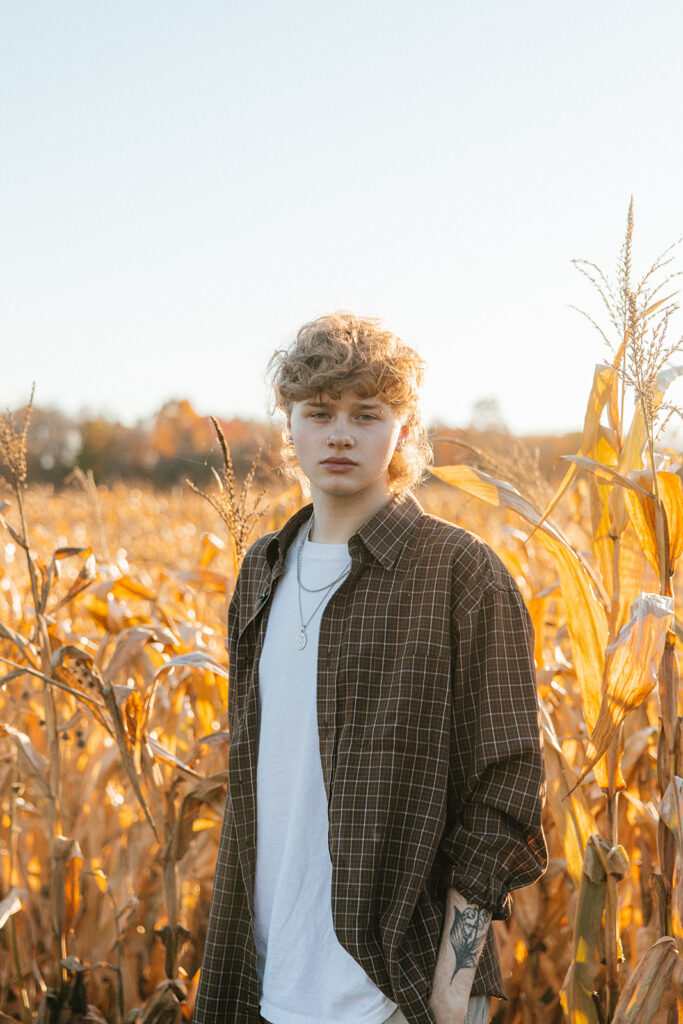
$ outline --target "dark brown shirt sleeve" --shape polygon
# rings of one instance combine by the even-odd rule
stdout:
[[[511,577],[509,588],[497,580],[485,585],[469,608],[455,611],[452,626],[452,708],[447,828],[440,845],[449,862],[442,882],[460,892],[465,898],[490,910],[494,918],[505,919],[511,914],[510,890],[530,884],[543,873],[548,859],[541,826],[541,815],[544,793],[544,773],[533,660],[533,626],[521,595]]]

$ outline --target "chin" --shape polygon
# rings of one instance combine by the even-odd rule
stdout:
[[[351,495],[361,492],[366,489],[367,485],[357,480],[353,481],[346,479],[345,480],[343,475],[337,476],[313,483],[323,493],[346,495]]]

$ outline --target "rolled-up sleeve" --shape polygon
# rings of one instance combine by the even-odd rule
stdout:
[[[510,891],[531,883],[543,873],[547,864],[547,852],[541,824],[545,782],[533,659],[533,626],[521,595],[511,578],[509,588],[496,581],[484,586],[469,608],[455,610],[452,616],[452,710],[446,828],[439,847],[447,862],[442,883],[459,891],[466,899],[490,910],[494,919],[506,919],[511,913]]]

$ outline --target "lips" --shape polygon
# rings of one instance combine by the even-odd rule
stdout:
[[[344,465],[356,465],[355,461],[345,458],[329,458],[325,460],[324,459],[323,464]]]

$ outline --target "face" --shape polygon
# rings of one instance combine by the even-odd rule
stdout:
[[[306,401],[294,403],[288,421],[288,427],[292,435],[299,465],[309,480],[314,501],[317,490],[330,496],[357,498],[366,493],[368,497],[390,495],[388,468],[397,447],[407,435],[409,427],[403,427],[396,411],[376,397],[365,398],[350,390],[345,390],[337,400],[323,394]]]

